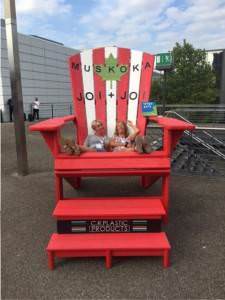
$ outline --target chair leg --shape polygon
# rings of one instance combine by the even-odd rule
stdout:
[[[76,177],[75,179],[75,183],[76,189],[79,189],[81,185],[81,177]]]
[[[168,221],[168,215],[169,199],[169,182],[170,178],[169,175],[167,175],[162,177],[162,199],[163,205],[166,211],[166,216],[164,220],[165,223],[169,222]]]
[[[106,268],[109,269],[111,268],[112,262],[112,258],[111,253],[112,252],[108,251],[106,253]]]
[[[163,259],[163,264],[164,268],[170,267],[169,266],[169,250],[165,250],[164,252]]]
[[[147,189],[149,187],[155,183],[160,177],[161,176],[156,175],[158,176],[150,175],[145,175],[141,176],[141,183],[142,187]]]
[[[63,199],[63,178],[57,175],[55,175],[55,184],[56,198],[56,202],[58,202],[58,201]]]
[[[150,184],[149,180],[149,176],[141,176],[141,184],[143,188],[148,188],[149,186],[149,182]]]
[[[54,252],[50,251],[48,251],[48,268],[51,270],[53,270],[55,266],[54,263],[54,255],[55,257]]]
[[[162,220],[164,224],[168,224],[168,212],[166,215],[162,217]]]

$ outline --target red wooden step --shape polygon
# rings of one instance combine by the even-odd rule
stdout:
[[[167,214],[159,197],[116,197],[110,197],[108,198],[85,198],[67,199],[58,201],[55,209],[53,213],[53,216],[60,220],[67,220],[76,219],[80,220],[91,219],[137,219],[160,219]]]
[[[127,233],[119,234],[109,234],[105,233],[100,235],[98,234],[81,234],[77,235],[65,234],[53,234],[46,249],[48,253],[48,265],[51,270],[54,269],[54,257],[95,257],[104,256],[106,259],[106,268],[111,268],[111,260],[113,256],[163,256],[163,267],[169,267],[169,255],[170,245],[165,233],[162,232],[158,233],[136,233],[132,234]]]

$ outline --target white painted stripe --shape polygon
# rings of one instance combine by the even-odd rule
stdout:
[[[117,107],[116,102],[117,96],[116,98],[117,86],[117,82],[115,81],[106,81],[106,107],[107,131],[107,135],[110,137],[112,137],[114,133],[116,124],[116,111]],[[111,53],[114,57],[115,58],[117,58],[117,47],[105,47],[105,59],[109,57]]]
[[[93,67],[93,63],[92,50],[86,50],[80,54],[81,56],[82,75],[83,81],[83,85],[85,101],[86,114],[87,122],[88,134],[92,134],[93,132],[91,125],[92,121],[96,119],[95,107],[94,94],[95,96],[94,89],[94,84]]]
[[[141,74],[143,52],[138,51],[134,50],[131,50],[131,59],[130,72],[129,87],[128,108],[127,120],[129,120],[136,124],[137,114],[139,95],[139,90]]]

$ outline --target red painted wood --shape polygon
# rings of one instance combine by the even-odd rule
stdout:
[[[75,120],[75,116],[74,115],[70,115],[68,116],[62,117],[50,119],[36,123],[36,124],[29,126],[29,130],[32,131],[53,131],[57,130],[61,127],[65,125],[66,122],[73,121]]]
[[[85,235],[79,234],[80,235],[66,234],[53,234],[47,247],[47,251],[64,250],[87,250],[91,251],[98,250],[170,250],[170,245],[166,236],[164,232],[159,233],[136,233],[110,234],[104,233],[100,234],[90,234],[86,233]]]
[[[67,154],[63,153],[61,153],[56,157],[63,159],[70,159],[68,160],[77,159],[81,159],[79,158],[85,159],[96,158],[100,159],[107,158],[136,158],[141,159],[154,158],[158,157],[158,158],[163,156],[164,152],[160,150],[161,151],[155,151],[149,154],[140,154],[136,152],[100,152],[102,153],[96,152],[92,152],[82,153],[82,155],[78,157],[79,156],[71,156]]]
[[[127,111],[128,103],[129,83],[129,72],[128,72],[122,76],[120,81],[117,82],[117,120],[126,122],[127,120]],[[118,64],[122,64],[127,65],[129,66],[130,60],[130,49],[122,48],[118,48]],[[123,96],[126,95],[126,97]]]
[[[157,175],[162,176],[170,173],[170,169],[145,169],[147,170],[142,169],[136,170],[132,169],[122,170],[113,170],[109,169],[104,170],[98,169],[100,170],[75,170],[71,169],[66,171],[60,170],[55,170],[55,174],[58,174],[59,176],[66,177],[76,176],[83,177],[92,177],[113,176],[132,176],[153,175]]]
[[[145,134],[146,126],[146,119],[142,114],[142,102],[144,101],[148,101],[150,97],[151,86],[152,76],[154,65],[154,56],[150,54],[146,53],[143,53],[142,66],[143,66],[141,76],[140,84],[139,101],[138,106],[137,123],[139,130],[140,128],[140,132],[143,136]],[[150,65],[150,67],[145,67],[147,63],[147,66]]]
[[[56,202],[57,202],[61,199],[63,199],[63,184],[62,179],[63,181],[62,177],[58,176],[59,175],[55,175],[55,190]]]
[[[163,127],[168,129],[171,130],[194,130],[196,126],[191,123],[183,122],[185,121],[178,120],[174,118],[170,118],[159,116],[149,117],[149,119],[154,122],[156,122]]]
[[[169,262],[169,251],[168,250],[164,250],[163,263],[164,268],[170,267],[169,266],[170,263]]]
[[[142,176],[141,179],[141,183],[142,187],[147,188],[148,188],[154,184],[161,176]]]
[[[161,219],[166,213],[160,198],[146,197],[117,197],[111,198],[86,198],[66,199],[58,202],[52,216],[56,217],[55,218],[64,220],[68,219],[110,219],[108,218],[117,219],[136,219],[134,218],[143,219],[149,218],[154,219]]]
[[[73,250],[69,249],[71,250],[56,250],[51,252],[54,252],[55,256],[62,258],[65,257],[102,257],[106,256],[107,250],[98,250],[93,252],[92,250],[84,250],[86,251],[80,250]]]
[[[41,133],[45,141],[53,155],[55,158],[60,152],[60,148],[59,135],[59,131],[58,129],[54,131],[41,131]]]
[[[143,52],[137,120],[137,125],[144,135],[146,128],[146,121],[150,120],[158,123],[164,130],[164,142],[163,151],[155,151],[150,154],[141,155],[135,152],[125,153],[85,153],[80,156],[71,156],[60,153],[59,136],[60,129],[67,121],[73,121],[77,128],[78,143],[82,144],[87,134],[87,125],[80,54],[73,55],[69,60],[72,85],[72,92],[74,101],[76,116],[67,116],[46,121],[30,126],[30,131],[40,131],[49,147],[55,159],[56,191],[57,204],[54,213],[55,218],[63,220],[76,219],[137,219],[159,219],[168,220],[170,157],[173,149],[184,130],[193,130],[195,126],[179,120],[157,116],[148,118],[142,116],[141,101],[149,99],[151,87],[151,80],[154,62],[154,56]],[[83,235],[61,234],[53,234],[47,248],[49,268],[54,269],[54,256],[61,257],[105,256],[106,260],[106,267],[110,269],[113,256],[162,256],[164,268],[169,265],[169,255],[170,245],[164,233],[139,233],[129,234],[123,233],[121,234],[87,234]],[[102,199],[96,198],[63,199],[63,178],[76,188],[80,186],[80,176],[142,176],[142,183],[146,188],[162,176],[162,193],[160,197],[144,197],[106,198]],[[102,120],[106,125],[106,83],[94,72],[94,82],[96,118]],[[128,94],[123,100],[124,92],[128,93],[129,85],[129,72],[122,76],[121,80],[117,82],[117,119],[126,121],[128,105],[127,100]],[[118,48],[118,64],[130,65],[130,49]],[[105,48],[93,49],[93,64],[105,64]],[[151,67],[144,68],[148,62]]]
[[[106,268],[109,269],[111,268],[112,264],[112,258],[111,251],[107,250],[109,251],[106,251]]]
[[[54,252],[50,251],[47,251],[48,257],[48,266],[50,270],[53,270],[54,268]]]
[[[182,136],[183,134],[183,130],[173,130],[172,133],[171,149],[174,150],[179,140]]]
[[[106,171],[113,170],[132,170],[130,169],[136,170],[157,169],[161,170],[164,169],[170,169],[170,159],[166,158],[155,158],[149,159],[151,158],[145,160],[141,158],[139,159],[137,158],[132,160],[128,158],[124,158],[122,159],[118,158],[108,159],[104,158],[100,160],[98,158],[88,159],[84,159],[83,160],[81,156],[79,159],[71,159],[71,160],[59,158],[55,160],[55,169],[58,170],[81,170],[85,171],[92,170],[103,170],[101,171],[108,170]]]
[[[96,119],[102,121],[106,129],[106,82],[102,80],[100,76],[94,72],[94,83],[95,95],[96,115]],[[96,64],[105,64],[105,49],[103,48],[98,48],[93,50],[93,63]]]
[[[84,141],[87,135],[87,122],[86,117],[85,102],[83,92],[83,83],[81,65],[81,61],[80,54],[78,54],[71,57],[70,56],[69,62],[70,72],[72,84],[72,91],[74,102],[74,108],[75,110],[78,127],[77,139],[79,144],[83,144]]]
[[[67,234],[53,234],[46,249],[48,253],[53,253],[53,256],[48,259],[50,269],[53,269],[54,265],[54,256],[61,257],[91,257],[106,256],[106,267],[110,269],[113,256],[163,256],[163,264],[166,268],[169,264],[169,256],[170,244],[164,232],[159,233],[137,233],[129,234],[125,233],[121,234],[110,234],[104,233],[100,235],[98,234],[73,235]],[[51,261],[53,257],[53,263]]]
[[[171,157],[172,151],[171,142],[172,144],[172,134],[171,130],[169,130],[166,128],[165,127],[163,134],[163,149],[165,152],[165,156],[170,157]]]
[[[163,218],[164,223],[167,223],[168,221],[168,217],[169,201],[169,186],[170,178],[168,174],[167,176],[163,176],[162,179],[162,203],[166,211],[166,215]]]

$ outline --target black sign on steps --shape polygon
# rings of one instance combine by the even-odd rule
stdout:
[[[59,234],[72,233],[112,233],[117,233],[150,232],[161,232],[161,220],[140,220],[142,219],[134,220],[113,220],[63,220],[57,221],[57,231]]]

